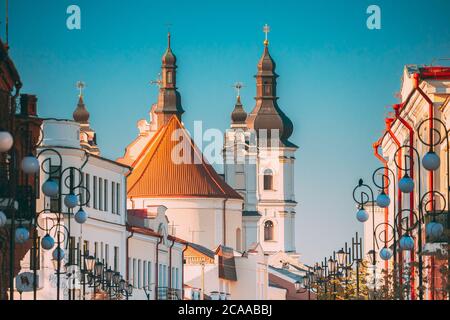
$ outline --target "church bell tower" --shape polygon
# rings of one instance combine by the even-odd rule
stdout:
[[[242,108],[239,94],[231,117],[232,121],[231,126],[226,134],[224,153],[226,181],[238,191],[245,198],[243,217],[244,245],[248,248],[252,243],[259,242],[266,253],[273,254],[280,251],[295,255],[295,209],[296,205],[294,187],[294,171],[295,153],[298,147],[288,140],[293,132],[293,123],[284,113],[278,105],[276,64],[269,52],[269,45],[268,36],[269,28],[266,24],[264,28],[266,35],[263,54],[257,65],[255,106],[248,116]]]

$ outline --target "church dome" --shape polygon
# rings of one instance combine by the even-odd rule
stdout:
[[[176,58],[169,46],[164,55],[163,56],[162,61],[163,65],[175,65],[176,61]]]
[[[244,109],[240,99],[240,95],[239,97],[238,95],[234,110],[233,111],[231,115],[232,123],[235,124],[245,124],[246,118],[247,120],[247,114]]]
[[[262,56],[258,62],[257,67],[256,81],[257,87],[256,104],[251,113],[247,116],[246,123],[249,128],[255,130],[258,135],[262,132],[267,131],[267,138],[272,139],[276,133],[282,144],[286,146],[296,146],[289,141],[293,131],[293,123],[281,109],[278,105],[276,93],[277,89],[277,79],[278,75],[275,72],[276,64],[270,55],[268,45],[267,39],[264,43],[264,51]]]
[[[85,106],[82,95],[81,97],[80,95],[79,100],[77,106],[73,114],[73,118],[76,122],[83,123],[87,123],[89,120],[90,115]]]
[[[172,51],[171,48],[171,36],[169,32],[168,37],[168,45],[167,49],[162,58],[162,62],[163,66],[174,66],[176,63],[176,57]]]
[[[267,43],[265,43],[264,52],[260,60],[259,61],[257,66],[258,70],[258,75],[270,75],[274,74],[276,66],[275,62],[270,55]]]

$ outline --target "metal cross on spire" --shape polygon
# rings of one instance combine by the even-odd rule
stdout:
[[[79,80],[76,84],[76,86],[79,91],[79,96],[82,97],[83,95],[83,90],[85,89],[86,85],[84,82],[80,81]]]
[[[160,89],[162,85],[162,78],[161,73],[158,73],[158,78],[157,80],[153,80],[149,83],[152,85],[157,85]]]
[[[240,96],[240,92],[243,87],[244,89],[244,86],[242,82],[236,82],[233,86],[236,90],[238,98]]]
[[[170,30],[172,26],[172,24],[171,23],[167,23],[165,24],[167,28],[168,42],[168,46],[170,49],[171,43],[171,34]]]
[[[269,42],[268,41],[268,35],[271,30],[270,31],[270,26],[267,24],[265,24],[263,28],[263,32],[265,33],[265,39],[264,43],[266,46]]]

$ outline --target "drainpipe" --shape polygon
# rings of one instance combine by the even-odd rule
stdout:
[[[395,111],[395,115],[398,120],[408,129],[409,133],[409,143],[410,149],[409,148],[410,165],[409,163],[410,171],[410,176],[414,181],[414,130],[412,126],[400,115],[401,111],[405,105],[405,103],[400,104],[396,104],[392,107]],[[414,252],[411,252],[411,261],[412,265],[411,270],[411,277],[410,281],[411,285],[411,296],[412,300],[416,300],[415,279],[415,269],[414,264],[415,260],[415,256]],[[414,211],[414,196],[415,196],[414,192],[409,193],[410,199],[410,204],[409,208]],[[409,219],[410,226],[413,226],[414,215],[411,211]],[[415,90],[413,90],[406,101],[409,101],[410,96],[411,97]],[[417,169],[420,170],[420,168]]]
[[[388,168],[387,161],[384,157],[379,154],[379,148],[381,144],[383,137],[373,144],[373,146],[374,154],[377,159],[379,159],[385,169],[384,170],[384,174],[383,183],[384,189],[383,191],[387,194],[389,194],[388,185],[389,184],[388,180],[389,172]],[[389,217],[389,207],[385,207],[384,210],[385,233],[385,243],[387,243],[388,239],[388,235],[389,229],[388,231]],[[386,271],[388,271],[389,265],[388,261],[386,259],[384,267]]]
[[[402,147],[401,146],[400,142],[392,131],[391,128],[392,122],[393,124],[394,119],[390,118],[386,118],[385,120],[386,126],[386,131],[390,136],[398,148]],[[399,264],[399,273],[400,275],[399,280],[399,284],[401,288],[403,284],[402,272],[403,274],[403,254],[401,250],[399,250],[399,260],[398,258]],[[402,212],[402,203],[403,197],[402,193],[398,187],[398,212]],[[400,167],[402,167],[402,151],[401,149],[398,153],[397,158],[397,162]],[[402,235],[402,228],[400,227],[396,229],[398,229],[398,239],[400,239]],[[398,183],[402,177],[398,173],[397,175]],[[396,221],[393,222],[396,223]]]
[[[172,249],[175,243],[175,239],[173,239],[172,242],[171,246],[169,248],[169,288],[172,289]]]
[[[159,281],[158,283],[159,277],[159,246],[161,243],[163,238],[161,237],[163,236],[159,236],[159,239],[156,246],[156,258],[155,277],[155,300],[158,300],[158,291],[159,285],[158,287]]]
[[[129,278],[129,241],[134,235],[134,231],[131,231],[131,234],[127,237],[126,244],[126,278],[129,284],[130,279]]]
[[[428,114],[429,120],[429,139],[428,143],[433,146],[433,135],[434,121],[432,120],[434,117],[434,110],[433,106],[434,106],[433,102],[428,96],[420,87],[420,75],[417,73],[415,73],[413,79],[413,85],[414,87],[429,105],[429,110]],[[431,286],[432,290],[430,290],[430,296],[431,300],[434,300],[435,276],[435,267],[434,265],[435,261],[434,257],[431,257]],[[434,190],[434,172],[429,170],[428,175],[428,191]],[[435,211],[434,205],[434,201],[430,201],[431,212]],[[433,197],[433,193],[431,196]]]
[[[223,204],[223,245],[226,246],[226,204],[229,199],[230,198],[225,198]]]
[[[182,279],[181,277],[182,283],[182,293],[181,300],[184,300],[184,267],[185,261],[184,256],[185,252],[188,248],[188,242],[187,244],[186,242],[185,247],[182,252]]]

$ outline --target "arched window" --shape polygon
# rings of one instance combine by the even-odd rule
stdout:
[[[271,170],[270,169],[266,169],[264,172],[264,190],[273,190],[273,174]]]
[[[264,227],[264,240],[267,241],[274,240],[274,226],[272,221],[269,220],[265,222]]]
[[[237,251],[241,251],[241,230],[242,229],[238,228],[236,230],[236,249]]]
[[[172,73],[173,72],[169,71],[167,73],[167,82],[170,84],[172,84],[173,80]]]

